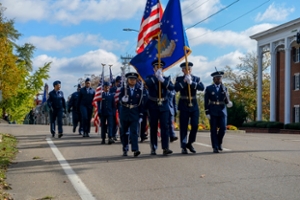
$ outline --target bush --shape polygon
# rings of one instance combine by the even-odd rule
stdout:
[[[245,122],[248,115],[248,114],[245,110],[245,106],[242,104],[238,102],[233,100],[233,107],[227,109],[228,114],[227,119],[227,124],[233,125],[239,127]]]
[[[285,124],[284,127],[285,129],[289,129],[300,130],[300,123],[291,123],[289,124]]]
[[[258,122],[256,123],[256,127],[261,128],[267,128],[267,126],[268,122],[265,122],[261,121],[263,122]]]
[[[250,127],[265,128],[277,128],[282,129],[284,126],[284,124],[280,122],[276,122],[262,121],[256,121],[254,122],[245,123],[244,122],[243,127]]]
[[[268,128],[276,128],[283,129],[284,125],[284,123],[280,122],[268,122],[267,127]]]

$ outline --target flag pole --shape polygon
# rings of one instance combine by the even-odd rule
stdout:
[[[104,79],[104,67],[106,64],[101,63],[102,67],[101,79],[100,77],[101,81],[102,79],[101,84],[101,96],[102,96],[103,87]],[[101,97],[100,107],[99,109],[98,107],[98,110],[101,109],[102,105],[102,99]],[[101,137],[100,129],[100,125],[98,128],[98,133]],[[101,115],[100,118],[100,123],[102,127],[104,125],[102,124],[101,123]]]
[[[162,68],[161,67],[161,54],[160,56],[161,48],[161,41],[160,32],[158,35],[158,69]],[[161,83],[159,80],[158,84],[159,82],[159,94],[158,105],[160,106],[162,105],[161,90],[162,92]]]
[[[192,107],[193,106],[191,96],[191,91],[190,84],[188,84],[188,93],[189,105],[187,106]],[[190,76],[190,73],[188,69],[188,63],[186,51],[186,46],[184,46],[184,53],[186,66],[186,70]]]

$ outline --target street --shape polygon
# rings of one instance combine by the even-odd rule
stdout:
[[[160,144],[155,157],[150,155],[149,139],[139,144],[141,153],[140,157],[134,158],[132,152],[128,152],[128,157],[123,157],[120,141],[110,145],[101,145],[99,135],[92,133],[90,138],[83,138],[76,133],[72,133],[72,126],[64,126],[64,136],[60,139],[50,137],[49,126],[43,125],[24,125],[0,124],[0,132],[13,134],[19,141],[18,146],[19,152],[12,165],[8,168],[7,177],[7,183],[11,184],[12,190],[8,191],[17,200],[34,200],[46,197],[63,200],[89,199],[108,200],[152,200],[161,199],[165,200],[198,199],[209,200],[218,199],[243,200],[264,199],[293,200],[300,199],[300,135],[284,134],[264,134],[226,133],[223,145],[224,151],[218,154],[212,153],[209,132],[199,132],[197,136],[197,142],[193,144],[197,154],[182,155],[179,140],[169,145],[174,154],[167,156],[163,156]]]

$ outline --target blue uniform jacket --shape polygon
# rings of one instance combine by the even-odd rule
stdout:
[[[143,94],[141,89],[135,87],[133,94],[132,96],[131,93],[131,92],[129,87],[127,85],[127,94],[129,97],[128,102],[122,102],[122,97],[124,97],[125,93],[125,88],[123,87],[122,86],[121,91],[119,97],[120,107],[121,105],[120,119],[124,120],[129,119],[127,120],[132,121],[137,120],[143,116],[144,109],[143,106]],[[132,108],[129,107],[131,106]]]
[[[174,89],[173,91],[169,91],[168,96],[169,105],[170,113],[173,117],[174,116],[176,115],[176,109],[177,111],[176,104],[176,97],[175,99],[176,92]]]
[[[74,92],[71,96],[71,97],[68,103],[68,109],[71,109],[71,107],[73,111],[77,111],[78,110],[77,108],[79,92]]]
[[[104,91],[102,94],[102,101],[98,101],[97,103],[98,109],[98,114],[103,115],[115,115],[116,109],[114,95],[114,93],[110,93],[106,94]]]
[[[145,82],[148,88],[148,93],[149,93],[148,97],[147,106],[148,109],[155,109],[161,111],[169,111],[168,92],[174,90],[174,86],[170,79],[170,77],[164,77],[165,81],[162,83],[161,84],[161,97],[163,101],[161,106],[158,105],[157,101],[159,97],[159,82],[155,75],[151,75],[146,78]]]
[[[224,87],[225,91],[224,91],[222,87],[217,91],[215,84],[211,84],[213,85],[208,86],[205,91],[205,110],[207,115],[216,116],[227,116],[227,111],[225,103],[226,96],[225,92],[228,92],[226,87]],[[220,103],[215,103],[215,102],[219,102]]]
[[[192,101],[192,107],[189,106],[190,100],[189,102],[188,96],[189,98],[188,87],[188,83],[184,82],[184,80],[185,76],[180,76],[176,78],[175,86],[175,90],[180,92],[180,96],[178,104],[178,110],[187,111],[194,111],[198,109],[198,105],[196,97],[197,91],[202,91],[204,90],[204,86],[199,77],[198,77],[191,75],[192,79],[192,83],[190,86],[191,95]]]
[[[88,92],[86,87],[84,87],[80,89],[78,97],[78,101],[77,106],[78,104],[77,108],[80,108],[80,104],[81,105],[91,108],[93,107],[92,104],[93,99],[95,94],[95,90],[92,88],[88,88]]]
[[[47,101],[48,106],[54,110],[65,110],[66,108],[66,104],[63,93],[62,91],[58,91],[52,90],[53,91],[49,92],[49,97]]]

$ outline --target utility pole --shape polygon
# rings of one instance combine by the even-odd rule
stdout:
[[[126,56],[121,56],[122,63],[125,68],[125,72],[127,73],[130,72],[130,65],[129,64],[130,60],[134,57],[132,56],[127,54]]]

